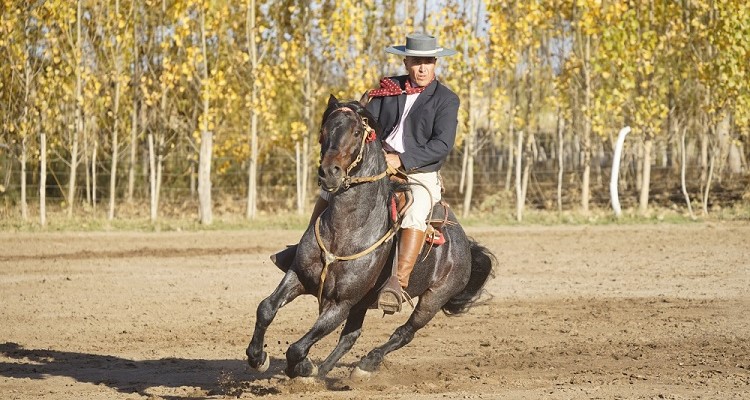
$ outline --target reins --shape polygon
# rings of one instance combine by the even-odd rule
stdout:
[[[334,262],[339,261],[348,261],[360,258],[370,253],[384,243],[392,239],[398,230],[398,223],[392,222],[390,227],[381,238],[366,249],[355,254],[346,256],[339,256],[332,253],[326,247],[321,238],[320,229],[321,214],[315,221],[314,232],[317,243],[324,255],[324,264],[321,274],[317,297],[319,304],[319,313],[322,312],[322,297],[323,289],[329,266]],[[374,182],[384,178],[389,174],[389,169],[375,175],[360,177],[351,177],[349,174],[362,160],[366,143],[376,140],[375,130],[370,126],[366,117],[361,117],[361,121],[363,126],[363,133],[359,152],[355,160],[347,167],[343,181],[344,189],[348,189],[353,184]]]
[[[390,240],[395,235],[398,230],[397,226],[394,222],[381,238],[366,249],[353,255],[345,256],[339,256],[335,255],[329,251],[321,240],[320,229],[320,223],[321,217],[319,216],[316,220],[314,228],[315,237],[320,248],[324,254],[324,266],[321,273],[320,282],[318,292],[319,312],[322,311],[322,295],[324,284],[330,264],[336,261],[348,261],[357,259],[370,253],[384,243]]]

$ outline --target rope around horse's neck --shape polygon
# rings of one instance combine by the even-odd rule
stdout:
[[[321,273],[320,283],[318,291],[319,313],[322,312],[323,303],[322,302],[322,295],[324,284],[330,264],[336,261],[347,261],[357,259],[370,253],[382,244],[391,239],[396,233],[398,229],[396,224],[392,222],[391,226],[379,240],[366,249],[355,254],[347,256],[339,256],[335,255],[328,250],[321,239],[320,228],[321,215],[315,220],[314,231],[317,242],[324,255],[324,266]]]

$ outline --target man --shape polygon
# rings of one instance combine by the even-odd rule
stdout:
[[[403,56],[407,75],[381,79],[381,88],[373,90],[368,93],[372,99],[367,107],[383,128],[383,146],[387,152],[386,161],[390,167],[404,171],[412,191],[413,203],[406,213],[401,225],[399,245],[397,279],[392,277],[381,291],[378,301],[380,309],[400,310],[403,297],[402,292],[408,287],[409,277],[418,258],[425,240],[426,220],[432,208],[441,198],[441,185],[438,172],[455,143],[459,97],[436,79],[435,72],[437,58],[457,54],[454,50],[438,47],[436,38],[423,33],[407,34],[405,46],[389,46],[385,52]]]
[[[432,208],[441,198],[441,185],[438,174],[455,142],[459,97],[436,79],[435,72],[437,58],[457,54],[454,50],[438,47],[436,38],[423,33],[413,33],[406,36],[406,45],[386,47],[386,52],[402,56],[407,75],[383,78],[379,89],[372,90],[367,93],[371,99],[367,107],[383,128],[382,140],[388,166],[405,172],[412,189],[413,203],[407,211],[401,226],[399,245],[397,278],[393,276],[381,291],[378,301],[379,307],[385,310],[400,310],[403,299],[403,290],[408,286],[409,278],[425,240],[426,220]],[[270,257],[272,261],[283,269],[290,265],[297,248],[292,247]],[[314,207],[311,223],[326,209],[329,193],[322,191]]]

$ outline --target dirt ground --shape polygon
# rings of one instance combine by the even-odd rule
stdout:
[[[281,310],[267,334],[267,351],[273,357],[269,371],[261,375],[246,368],[244,351],[250,338],[257,304],[272,291],[283,275],[268,260],[267,255],[298,238],[300,231],[242,231],[143,233],[0,233],[0,392],[3,399],[189,399],[201,398],[398,399],[583,399],[750,399],[750,226],[746,223],[703,223],[684,225],[473,228],[467,232],[494,252],[499,260],[495,278],[487,285],[486,301],[461,317],[438,316],[406,347],[389,355],[379,373],[368,381],[351,381],[349,371],[372,347],[383,342],[408,315],[384,316],[376,311],[369,312],[361,338],[324,381],[289,380],[283,374],[285,349],[311,326],[318,309],[314,297],[301,298]],[[336,343],[338,331],[313,348],[310,358],[320,363]]]

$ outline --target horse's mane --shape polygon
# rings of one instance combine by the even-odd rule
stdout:
[[[323,114],[321,125],[322,126],[333,111],[342,107],[345,107],[350,109],[364,118],[366,118],[370,127],[374,129],[378,138],[380,138],[382,133],[382,128],[370,111],[358,101],[353,101],[341,102],[332,95],[331,95],[329,99],[327,107]]]

